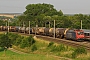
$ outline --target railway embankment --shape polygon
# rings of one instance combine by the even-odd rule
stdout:
[[[88,52],[84,54],[85,53],[81,53],[85,50],[81,48],[76,48],[71,46],[70,43],[68,46],[67,43],[64,43],[62,43],[69,40],[60,39],[46,36],[47,37],[38,35],[35,36],[34,37],[35,41],[36,40],[35,44],[32,45],[32,46],[24,48],[25,49],[20,48],[20,46],[16,47],[16,50],[20,49],[18,50],[20,51],[24,51],[22,52],[26,51],[24,52],[28,51],[28,53],[37,54],[46,55],[48,57],[54,55],[55,56],[59,56],[56,58],[61,57],[65,57],[62,59],[66,60],[64,59],[69,60],[68,58],[73,59],[83,59],[84,58],[84,60],[87,59],[90,59],[89,57],[90,55],[90,53]],[[29,36],[29,35],[24,34],[20,34],[25,37],[25,38]],[[38,48],[36,50],[32,51],[29,49],[33,49],[31,48]],[[75,41],[72,41],[68,42],[68,43],[73,42],[76,43],[74,42],[78,43],[80,43]],[[72,58],[73,54],[75,55],[75,58]],[[76,51],[79,51],[79,54],[77,54],[78,52]],[[63,42],[59,42],[62,40]],[[88,43],[83,42],[86,44]],[[83,56],[83,57],[81,56],[82,54]]]

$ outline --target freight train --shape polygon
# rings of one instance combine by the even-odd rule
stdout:
[[[55,28],[55,30],[54,30],[54,28],[46,28],[46,27],[32,27],[32,28],[30,28],[30,30],[29,30],[29,27],[18,27],[18,26],[10,26],[8,27],[8,26],[0,26],[0,29],[1,31],[8,31],[9,30],[10,32],[19,32],[19,33],[26,33],[29,34],[30,31],[30,34],[46,35],[45,36],[50,36],[50,37],[53,37],[55,32],[55,36],[56,38],[60,38],[60,39],[65,38],[65,39],[70,39],[70,40],[82,40],[82,39],[85,39],[87,37],[87,35],[84,30],[80,30],[80,29],[69,29],[69,28]],[[88,37],[90,38],[90,33]],[[54,32],[54,31],[56,31]]]

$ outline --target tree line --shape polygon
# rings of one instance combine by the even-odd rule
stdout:
[[[53,23],[54,19],[56,22],[56,27],[59,28],[76,28],[80,29],[80,24],[82,19],[82,21],[83,25],[82,25],[84,29],[90,29],[89,25],[90,27],[89,21],[90,23],[90,15],[78,14],[71,15],[67,15],[63,14],[63,12],[61,10],[57,11],[54,7],[54,6],[50,4],[44,4],[46,3],[41,4],[30,4],[26,6],[26,10],[23,14],[23,15],[18,17],[20,22],[21,23],[25,22],[25,25],[28,26],[27,22],[28,24],[28,21],[31,21],[31,26],[33,26],[37,25],[41,27],[45,26],[45,23],[48,28],[49,21],[52,28],[54,24]]]

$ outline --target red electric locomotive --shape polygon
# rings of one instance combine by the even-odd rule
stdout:
[[[68,30],[66,33],[66,39],[76,40],[80,40],[84,39],[84,32],[85,31],[76,29],[74,30]]]

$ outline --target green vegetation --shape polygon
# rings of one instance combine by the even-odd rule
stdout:
[[[36,50],[37,50],[37,49],[36,45],[32,45],[31,50],[32,52]]]
[[[0,52],[5,50],[4,49],[4,48],[0,47]]]
[[[8,34],[0,34],[0,43],[1,51],[3,47],[4,51],[4,55],[6,55],[6,51],[10,46],[11,48],[12,44],[10,38],[9,39]]]
[[[6,49],[6,53],[4,56],[3,52],[4,54],[4,47],[1,46],[0,49],[0,53],[1,57],[0,58],[5,60],[6,59],[10,59],[8,60],[15,59],[21,59],[19,60],[24,59],[24,60],[27,59],[27,60],[30,59],[34,59],[38,58],[36,59],[41,59],[45,60],[50,58],[51,59],[52,57],[52,60],[56,60],[53,58],[57,57],[55,58],[60,59],[58,58],[65,60],[69,59],[80,60],[85,60],[86,58],[86,60],[90,59],[89,56],[90,58],[90,53],[89,53],[85,50],[86,49],[82,47],[78,48],[73,48],[69,46],[66,46],[62,44],[57,44],[53,42],[44,41],[44,40],[36,38],[35,36],[34,38],[31,36],[22,36],[17,34],[9,33],[8,32],[7,38],[8,36],[8,40],[9,38],[11,42],[10,44],[12,44],[12,48],[17,49],[15,50],[21,51],[26,53],[28,54],[24,54],[18,53],[19,54],[15,53],[12,53],[14,52],[8,53],[11,51],[7,50]],[[2,33],[0,37],[4,36],[3,35]],[[34,56],[37,58],[34,58],[32,57]],[[59,57],[64,57],[62,58]],[[26,57],[28,58],[25,58]]]
[[[35,43],[35,40],[30,36],[28,37],[24,37],[20,43],[20,47],[22,48],[29,47]]]
[[[10,38],[9,40],[8,34],[0,34],[0,47],[6,48],[6,49],[12,46],[10,45],[12,44]]]
[[[46,4],[45,3],[41,4],[30,4],[26,6],[26,11],[22,14],[24,15],[19,16],[18,18],[21,25],[21,27],[24,21],[25,26],[28,26],[27,22],[28,23],[29,20],[31,23],[31,27],[35,27],[35,25],[38,25],[40,27],[49,27],[48,23],[49,24],[50,21],[50,27],[53,27],[54,23],[53,23],[55,19],[56,23],[55,21],[56,25],[56,27],[59,28],[75,28],[80,29],[80,24],[82,19],[82,21],[83,25],[82,23],[83,29],[90,29],[89,25],[90,27],[89,21],[90,23],[90,15],[78,14],[71,15],[67,15],[63,14],[63,12],[61,10],[57,11],[54,7],[54,6],[50,4]]]
[[[49,47],[53,45],[54,43],[55,42],[50,42],[48,46]]]
[[[38,54],[21,54],[15,53],[11,51],[7,50],[6,52],[6,56],[3,56],[3,53],[5,52],[0,52],[0,60],[53,60],[58,59],[51,56],[48,57],[44,55]]]
[[[54,42],[50,42],[48,46],[48,50],[49,48],[51,52],[59,52],[67,50],[66,49],[66,47],[62,44],[57,46],[52,44],[54,44]]]
[[[80,47],[76,49],[75,49],[73,53],[72,54],[72,58],[76,58],[79,54],[87,54],[87,52],[85,48],[81,47]]]

